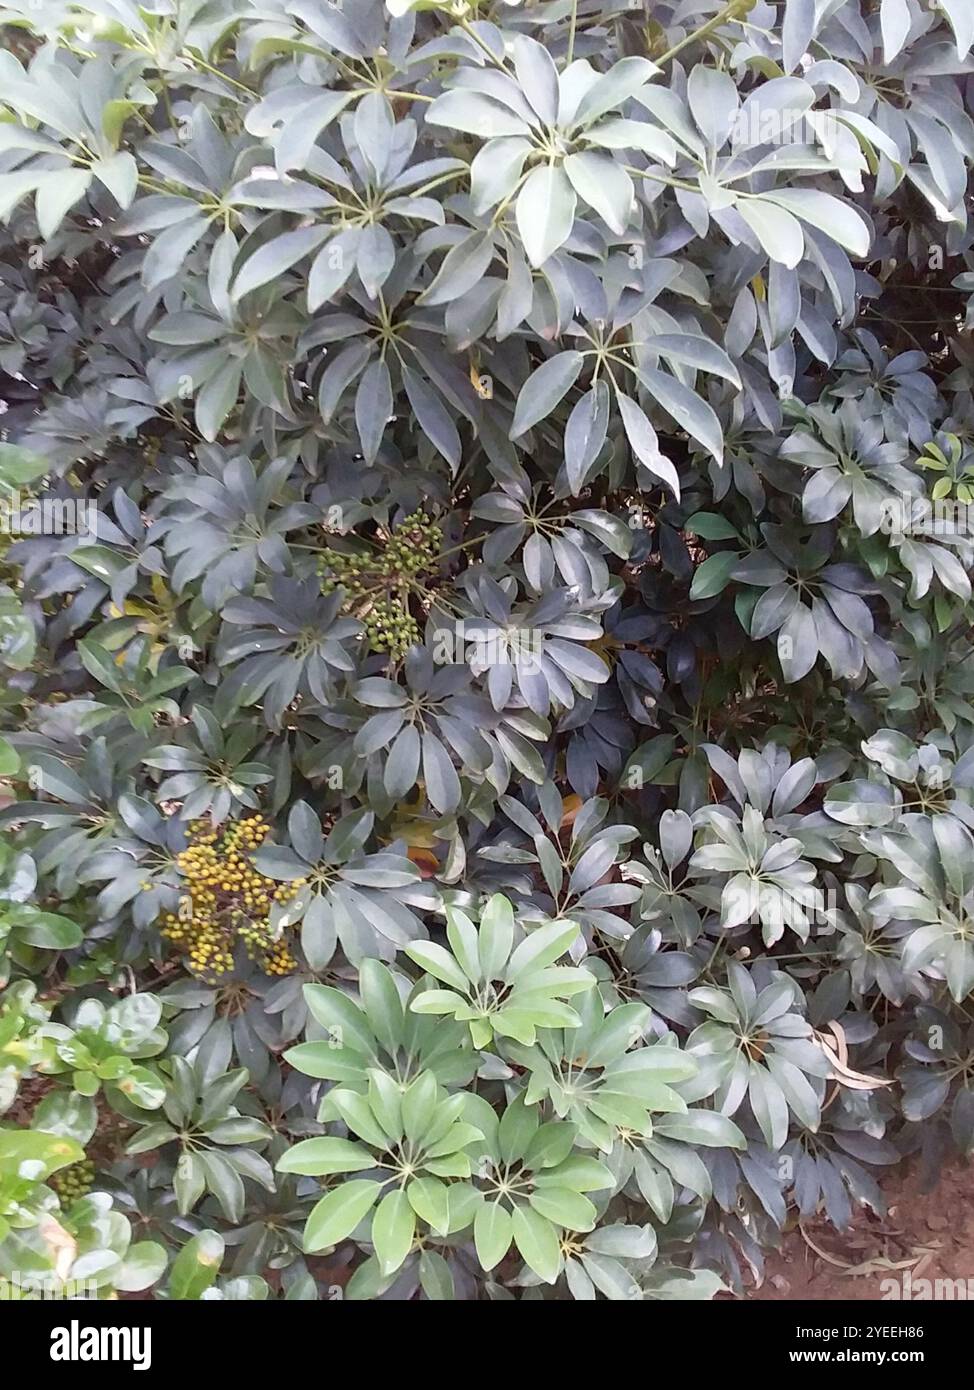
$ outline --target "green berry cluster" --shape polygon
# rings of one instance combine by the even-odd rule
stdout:
[[[404,519],[386,541],[384,555],[387,562],[401,573],[414,577],[432,569],[437,561],[442,540],[442,528],[419,509]]]
[[[70,1165],[52,1175],[48,1183],[57,1194],[63,1204],[67,1204],[87,1195],[92,1187],[95,1175],[94,1163],[86,1159]]]
[[[413,645],[421,641],[420,627],[409,606],[410,595],[419,578],[435,569],[442,541],[442,528],[419,509],[405,518],[397,528],[378,542],[381,548],[372,553],[361,551],[349,553],[326,547],[319,556],[322,591],[327,594],[340,587],[347,594],[346,609],[362,622],[372,650],[387,652],[398,660]]]

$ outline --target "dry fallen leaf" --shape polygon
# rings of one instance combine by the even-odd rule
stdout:
[[[39,1225],[39,1233],[51,1252],[57,1277],[63,1281],[67,1279],[77,1254],[77,1245],[72,1235],[52,1216],[49,1214],[44,1216]]]
[[[848,1065],[848,1047],[843,1028],[834,1020],[825,1026],[832,1036],[828,1037],[825,1032],[813,1029],[813,1037],[831,1064],[831,1080],[835,1083],[822,1108],[826,1109],[834,1100],[840,1086],[855,1090],[868,1091],[892,1085],[892,1079],[872,1076],[856,1071]]]

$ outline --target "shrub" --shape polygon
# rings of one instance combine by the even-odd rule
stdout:
[[[932,1177],[945,1155],[974,1151],[974,713],[971,650],[974,479],[971,12],[969,0],[662,0],[489,0],[11,1],[0,60],[0,389],[3,395],[0,764],[0,1274],[17,1297],[31,1278],[172,1298],[707,1298],[760,1269],[792,1209],[845,1226],[859,1204],[881,1210],[883,1167],[917,1154]]]

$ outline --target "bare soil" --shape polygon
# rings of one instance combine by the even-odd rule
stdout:
[[[764,1282],[745,1296],[760,1301],[839,1300],[881,1300],[893,1297],[888,1281],[895,1278],[904,1297],[927,1297],[936,1296],[933,1283],[929,1294],[916,1281],[929,1280],[971,1281],[965,1287],[974,1297],[974,1163],[945,1166],[940,1182],[932,1192],[923,1192],[918,1173],[908,1165],[888,1176],[882,1185],[889,1210],[883,1218],[866,1209],[859,1209],[847,1231],[839,1232],[822,1218],[807,1222],[786,1232],[781,1250],[767,1256]]]

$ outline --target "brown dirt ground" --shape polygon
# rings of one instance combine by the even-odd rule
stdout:
[[[786,1234],[781,1250],[768,1256],[763,1284],[744,1295],[754,1301],[838,1300],[882,1300],[882,1281],[892,1278],[903,1281],[908,1271],[913,1284],[912,1297],[918,1297],[917,1279],[972,1280],[967,1288],[974,1292],[974,1163],[946,1165],[935,1191],[922,1193],[918,1174],[906,1166],[881,1182],[889,1210],[884,1219],[865,1209],[859,1209],[847,1231],[838,1232],[823,1218],[804,1223],[804,1234],[797,1226]]]

